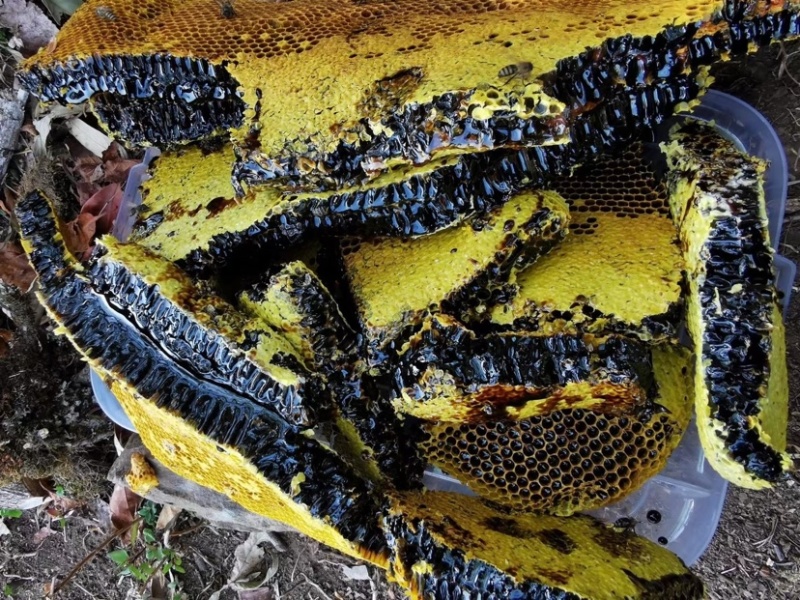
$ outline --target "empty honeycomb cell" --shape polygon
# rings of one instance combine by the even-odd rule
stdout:
[[[569,236],[554,251],[518,275],[519,293],[506,304],[497,306],[492,312],[492,322],[550,332],[555,331],[621,331],[633,333],[645,339],[674,335],[680,318],[681,285],[684,260],[677,243],[677,233],[670,218],[666,189],[658,182],[641,146],[635,144],[617,157],[603,159],[596,164],[554,182],[554,186],[566,199],[572,215]],[[638,216],[634,230],[625,217]]]
[[[669,167],[670,205],[686,258],[688,276],[687,327],[694,346],[697,374],[695,381],[698,430],[708,461],[722,476],[741,486],[757,489],[767,487],[780,480],[791,467],[791,459],[785,454],[788,413],[788,392],[784,326],[776,293],[763,186],[764,162],[739,152],[734,145],[709,127],[689,123],[673,134],[672,142],[664,147]]]
[[[663,467],[682,437],[691,413],[692,378],[682,370],[690,364],[690,354],[682,348],[662,345],[653,347],[653,372],[659,388],[656,408],[622,416],[599,412],[595,409],[568,408],[518,421],[485,421],[478,425],[464,423],[448,434],[449,424],[432,420],[422,425],[429,436],[422,444],[422,451],[431,463],[467,485],[480,496],[514,511],[541,512],[563,515],[607,505],[634,491]],[[460,443],[465,439],[478,439],[478,435],[488,440],[497,440],[498,448],[490,453],[489,460],[474,466],[475,453]],[[530,431],[534,438],[523,447],[523,452],[513,452],[510,447],[511,431],[516,438]],[[625,442],[616,453],[609,444]],[[569,438],[576,438],[576,446],[569,445]]]
[[[514,295],[516,273],[546,253],[562,239],[569,216],[563,198],[551,192],[526,192],[518,195],[490,213],[432,235],[411,239],[386,238],[344,244],[343,251],[345,269],[369,345],[377,351],[396,338],[403,330],[417,326],[426,313],[446,310],[463,318],[480,313],[503,297]]]

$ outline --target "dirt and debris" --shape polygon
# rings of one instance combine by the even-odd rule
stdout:
[[[298,600],[308,598],[320,600],[391,600],[403,598],[376,568],[364,566],[299,535],[284,533],[273,539],[213,528],[186,511],[149,513],[155,542],[142,541],[139,534],[108,538],[117,526],[127,531],[146,523],[141,500],[116,490],[104,479],[114,458],[114,430],[93,402],[86,369],[66,342],[52,337],[41,309],[25,294],[34,279],[10,233],[10,206],[26,179],[12,169],[9,186],[0,200],[0,281],[0,380],[0,484],[23,475],[44,499],[43,504],[20,512],[0,512],[0,598],[40,599],[57,587],[76,566],[81,566],[57,594],[57,598],[115,600],[166,596],[170,579],[150,578],[146,583],[124,566],[144,548],[173,566],[178,559],[183,573],[172,571],[181,599]],[[786,600],[800,598],[800,482],[795,476],[774,490],[759,493],[730,487],[720,527],[708,551],[694,568],[707,584],[711,600],[736,598]],[[790,183],[781,253],[800,264],[800,44],[780,45],[715,69],[716,87],[752,103],[774,124],[785,146],[790,168]],[[87,251],[92,233],[108,231],[128,169],[138,160],[114,144],[105,146],[102,139],[83,138],[86,145],[105,147],[100,158],[78,141],[83,126],[69,128],[62,122],[51,130],[49,157],[38,156],[37,185],[72,190],[74,205],[62,207],[64,215],[73,221],[76,235],[70,243],[75,251]],[[786,319],[791,398],[790,449],[800,459],[800,292],[797,287]],[[2,70],[8,58],[47,43],[52,34],[34,2],[2,0],[0,15],[22,6],[34,16],[6,33]],[[31,121],[22,126],[26,145],[38,131]],[[61,18],[60,2],[43,2]],[[92,125],[90,116],[80,122]]]

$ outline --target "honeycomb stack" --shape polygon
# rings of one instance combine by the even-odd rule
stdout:
[[[691,128],[675,133],[665,160],[646,139],[677,110],[693,108],[708,85],[710,64],[800,34],[800,10],[789,1],[665,0],[656,6],[619,0],[581,0],[568,6],[543,0],[345,0],[340,2],[239,0],[87,0],[63,28],[56,42],[25,62],[19,80],[45,103],[87,103],[110,133],[133,146],[156,144],[164,148],[144,186],[133,237],[125,243],[103,238],[84,265],[67,252],[51,200],[34,191],[17,206],[23,241],[39,277],[40,296],[54,322],[110,385],[154,456],[171,469],[341,551],[380,566],[414,599],[494,598],[580,600],[700,599],[703,585],[667,548],[575,512],[607,505],[635,491],[666,464],[696,409],[701,438],[722,474],[742,485],[769,487],[785,477],[785,352],[774,288],[758,161],[737,152],[712,132]],[[468,485],[477,498],[423,490],[423,474],[430,463]],[[677,334],[686,320],[693,344],[683,346]]]

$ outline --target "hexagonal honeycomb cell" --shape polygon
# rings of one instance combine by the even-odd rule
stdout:
[[[601,159],[598,163],[580,170],[572,177],[558,178],[553,185],[568,201],[571,217],[570,232],[565,241],[518,276],[519,294],[505,305],[496,307],[492,314],[492,321],[505,325],[516,322],[530,328],[547,332],[564,331],[616,331],[633,333],[645,339],[666,337],[674,334],[679,321],[684,260],[677,242],[677,232],[670,218],[666,188],[657,179],[641,145],[634,145],[617,157]]]
[[[484,498],[515,511],[542,512],[565,515],[606,505],[634,491],[661,469],[680,440],[689,420],[693,398],[690,355],[685,349],[663,345],[653,349],[654,372],[659,385],[659,411],[616,416],[589,409],[565,409],[519,421],[486,421],[481,423],[429,422],[424,425],[429,437],[422,445],[423,451],[432,464],[459,480]]]

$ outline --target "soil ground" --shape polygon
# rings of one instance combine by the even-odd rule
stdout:
[[[795,477],[775,490],[757,493],[731,487],[719,529],[707,553],[694,568],[706,583],[712,600],[749,599],[793,600],[800,597],[800,485]],[[60,522],[30,510],[18,518],[6,520],[12,534],[0,538],[0,598],[4,590],[16,599],[43,598],[46,585],[54,579],[60,580],[104,539],[108,530],[108,505],[99,500]],[[778,46],[718,70],[716,87],[734,94],[756,106],[774,124],[785,145],[790,167],[790,198],[780,253],[800,263],[800,55],[800,47],[788,46],[788,57],[780,57]],[[352,561],[299,536],[286,535],[286,548],[284,552],[271,551],[277,561],[278,570],[262,600],[336,599],[375,600],[403,598],[385,582],[384,575],[370,568],[370,581],[346,578],[341,565],[354,565]],[[203,527],[174,539],[171,546],[183,555],[186,573],[180,577],[185,598],[203,600],[225,585],[234,564],[234,550],[247,536]],[[114,565],[103,552],[81,570],[58,598],[116,600],[140,597],[137,583],[129,578],[120,578]],[[786,319],[791,396],[790,451],[800,453],[800,295],[797,289]],[[41,541],[34,538],[44,526],[55,531]],[[236,595],[228,589],[220,597],[232,599]],[[177,531],[193,526],[185,523],[176,526]]]

